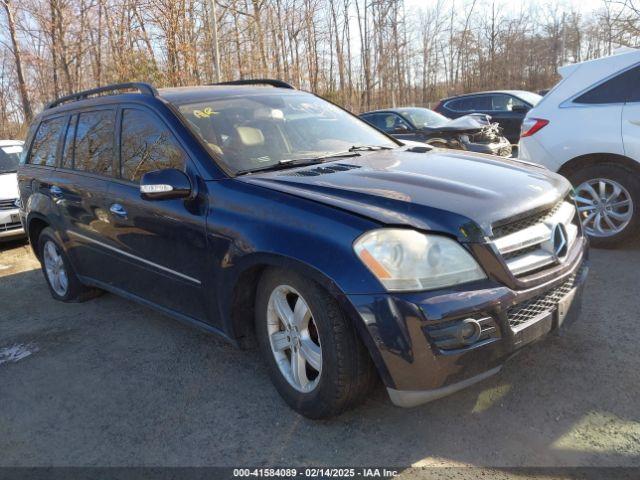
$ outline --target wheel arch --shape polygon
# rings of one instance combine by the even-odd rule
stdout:
[[[225,330],[229,332],[231,337],[237,340],[240,345],[249,347],[255,345],[255,336],[253,331],[255,298],[258,284],[264,271],[269,268],[280,268],[294,271],[313,280],[335,297],[343,296],[342,292],[335,282],[326,275],[315,268],[299,260],[278,254],[268,254],[256,253],[240,260],[232,271],[225,275],[222,284],[229,287],[218,290],[223,293],[220,298],[220,304],[222,316],[227,324]]]
[[[28,216],[27,223],[27,235],[31,246],[34,253],[36,257],[40,260],[40,255],[38,247],[38,239],[42,231],[46,228],[50,226],[50,224],[47,219],[43,216],[37,213],[33,213]]]
[[[313,280],[328,292],[337,302],[345,315],[353,325],[359,338],[364,344],[380,376],[386,383],[390,381],[391,376],[374,340],[355,308],[334,280],[314,267],[297,259],[276,254],[253,254],[235,267],[236,272],[229,278],[227,294],[222,295],[220,304],[222,316],[225,320],[225,329],[241,348],[254,348],[257,344],[255,334],[255,303],[258,284],[263,273],[269,268],[280,268],[293,271]]]
[[[614,164],[618,164],[627,168],[635,173],[640,174],[640,163],[626,156],[613,153],[592,153],[588,154],[582,155],[573,158],[562,165],[559,170],[558,173],[568,178],[573,173],[580,169],[604,163]]]

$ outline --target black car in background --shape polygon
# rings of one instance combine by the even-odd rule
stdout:
[[[411,107],[380,110],[363,113],[360,117],[378,129],[401,140],[408,140],[422,142],[438,147],[457,149],[509,157],[512,152],[511,144],[502,134],[501,128],[486,115],[478,114],[469,115],[452,120],[427,108]]]
[[[442,99],[434,110],[449,118],[455,118],[474,113],[490,114],[493,121],[497,122],[503,130],[504,135],[512,144],[518,142],[522,122],[527,112],[537,104],[542,97],[536,93],[520,90],[502,90],[496,91],[479,92],[461,95]]]

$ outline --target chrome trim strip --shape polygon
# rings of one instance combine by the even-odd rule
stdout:
[[[102,246],[102,247],[138,261],[179,277],[197,284],[200,285],[201,281],[192,277],[163,266],[140,257],[129,253],[99,241],[73,231],[68,231],[69,235],[75,236],[89,242]]]
[[[508,267],[513,274],[517,275],[554,263],[555,259],[552,254],[542,249],[539,249],[535,251],[506,261]]]

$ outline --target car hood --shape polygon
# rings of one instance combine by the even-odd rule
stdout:
[[[442,125],[435,127],[428,127],[424,129],[430,131],[453,132],[477,132],[483,130],[486,126],[490,125],[490,118],[488,115],[480,116],[477,113],[456,118],[449,121]]]
[[[446,232],[466,241],[479,241],[491,233],[491,225],[529,211],[551,205],[566,195],[570,187],[567,180],[543,167],[511,159],[501,159],[493,156],[434,149],[426,153],[416,153],[400,149],[369,153],[318,165],[237,177],[242,181],[313,200],[364,216],[386,225],[406,225],[425,230]]]
[[[11,199],[18,198],[19,194],[18,193],[17,177],[16,173],[0,173],[0,199]]]

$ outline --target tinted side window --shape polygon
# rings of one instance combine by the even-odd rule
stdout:
[[[66,117],[58,117],[46,120],[41,123],[34,138],[29,158],[27,163],[37,165],[55,166],[57,148],[61,132],[65,124]]]
[[[470,97],[468,100],[468,106],[467,110],[480,111],[491,110],[491,97],[487,95],[485,96]]]
[[[490,110],[490,96],[478,96],[476,97],[465,97],[453,100],[447,103],[447,107],[455,111],[471,111]]]
[[[519,99],[510,95],[500,94],[490,96],[491,102],[491,111],[512,111],[514,106],[528,107],[526,103]]]
[[[145,173],[151,171],[172,168],[184,170],[186,163],[186,155],[169,129],[157,118],[153,115],[144,111],[135,109],[127,109],[123,110],[121,137],[121,175],[123,179],[138,182]]]
[[[410,130],[411,128],[407,122],[398,115],[393,113],[382,114],[382,126],[380,127],[383,131],[391,133],[401,130]]]
[[[466,99],[459,99],[455,100],[452,100],[446,103],[446,107],[454,111],[463,111],[465,110],[464,105],[464,100]]]
[[[614,77],[595,87],[574,100],[574,103],[593,104],[622,103],[628,101],[640,101],[638,97],[638,88],[640,84],[640,66],[626,71]]]
[[[362,116],[362,119],[369,123],[377,128],[381,128],[381,116],[377,114],[373,114],[371,115],[366,115]]]
[[[63,149],[61,165],[62,168],[73,169],[73,145],[75,137],[77,122],[77,115],[73,115],[70,121],[66,132],[64,144]]]
[[[114,132],[114,112],[110,110],[100,110],[80,113],[77,122],[74,149],[74,169],[99,174],[109,175],[112,171]]]

